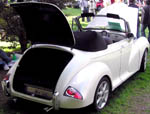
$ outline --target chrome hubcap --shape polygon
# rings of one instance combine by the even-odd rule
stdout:
[[[97,93],[96,97],[97,95],[96,100],[96,104],[98,108],[98,109],[102,109],[105,105],[107,102],[109,94],[109,85],[107,81],[103,81],[99,86],[98,91],[97,89]]]

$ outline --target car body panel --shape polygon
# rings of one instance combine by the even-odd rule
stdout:
[[[8,72],[10,75],[9,81],[10,85],[8,89],[9,93],[12,97],[17,97],[32,101],[51,106],[55,109],[62,108],[80,108],[85,107],[93,103],[97,86],[102,78],[107,77],[110,81],[111,91],[115,90],[116,88],[140,69],[142,58],[145,50],[148,50],[149,46],[148,40],[144,36],[137,39],[135,34],[137,29],[133,29],[133,26],[130,28],[134,30],[121,32],[115,31],[111,31],[107,30],[105,31],[112,34],[116,34],[119,36],[123,36],[124,39],[107,45],[107,48],[99,51],[86,51],[74,48],[69,44],[64,46],[47,42],[47,44],[42,43],[33,45],[24,52],[23,55]],[[63,51],[68,53],[74,56],[69,61],[60,74],[54,89],[52,99],[46,99],[35,96],[35,93],[31,94],[32,95],[28,94],[17,91],[13,88],[15,77],[15,72],[17,71],[20,64],[19,63],[30,50],[34,49],[38,49],[43,48],[51,50],[52,49],[59,51]],[[64,95],[68,87],[72,87],[80,93],[83,98],[81,99],[76,99],[72,97]],[[102,12],[107,13],[107,9],[112,9],[116,6],[113,13],[118,14],[116,3],[115,5],[110,6],[101,10]],[[126,37],[128,32],[134,33],[134,37]],[[93,26],[92,23],[97,23],[92,21],[87,27]],[[94,30],[98,33],[102,33],[102,30]],[[57,65],[57,59],[61,58],[53,58]],[[49,74],[53,76],[53,72],[52,73],[50,68]],[[136,13],[134,9],[129,12]],[[127,8],[124,4],[122,9]],[[121,10],[125,13],[125,10]],[[137,20],[135,15],[135,20]],[[129,22],[129,26],[130,24],[132,22]],[[70,30],[70,35],[72,32]],[[70,36],[72,40],[72,35]],[[43,79],[43,76],[40,77]],[[110,14],[109,10],[108,11]],[[132,14],[128,15],[129,16]]]
[[[90,104],[94,101],[93,100],[95,94],[95,90],[99,81],[102,77],[101,76],[108,74],[110,74],[108,67],[105,64],[101,63],[96,62],[98,63],[93,63],[82,70],[72,78],[72,80],[67,84],[65,89],[67,89],[68,86],[71,86],[75,88],[78,88],[78,92],[79,90],[83,97],[82,103],[80,100],[79,102],[81,103],[69,105],[71,101],[64,104],[63,102],[59,105],[65,108],[68,108],[68,105],[70,109],[71,108],[77,107],[81,105],[84,107],[88,105],[86,104]],[[68,99],[63,96],[63,93],[61,97],[61,99]],[[97,67],[100,69],[95,69],[95,67]],[[103,70],[103,72],[99,71],[102,70]],[[64,81],[63,79],[62,81]],[[63,90],[62,92],[64,92]],[[93,83],[94,82],[96,83]],[[56,89],[57,91],[57,88]]]

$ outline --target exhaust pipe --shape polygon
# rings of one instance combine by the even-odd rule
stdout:
[[[48,112],[47,113],[53,109],[53,107],[46,107],[45,106],[44,111]]]

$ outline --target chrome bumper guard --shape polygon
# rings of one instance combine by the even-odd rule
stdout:
[[[3,81],[1,82],[3,91],[5,92],[3,93],[7,96],[10,96],[9,83],[8,79],[7,81]]]
[[[59,99],[58,101],[59,92],[55,92],[53,96],[53,98],[52,102],[53,106],[51,107],[46,107],[43,109],[47,112],[51,111],[52,109],[57,110],[59,110]]]
[[[60,92],[54,92],[53,99],[53,106],[54,110],[59,110],[59,104],[60,104],[58,99],[59,93]]]

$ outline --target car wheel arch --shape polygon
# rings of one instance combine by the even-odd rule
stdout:
[[[100,81],[104,78],[107,78],[109,82],[110,87],[109,91],[110,93],[110,95],[113,90],[112,80],[111,79],[109,75],[103,75],[97,82],[95,85],[93,94],[93,98],[90,106],[92,106],[93,105],[96,92],[98,86]]]
[[[99,84],[100,86],[103,81],[101,80],[107,80],[108,81],[109,89],[108,99],[107,102],[109,99],[109,97],[112,91],[112,83],[110,77],[108,75],[104,75],[99,81],[95,90],[94,95],[93,101],[91,105],[90,106],[97,111],[101,110],[99,108],[98,110],[95,106],[95,101],[97,90],[99,88]],[[107,104],[107,103],[106,102],[106,104]],[[104,105],[104,107],[105,107],[105,106]]]
[[[148,53],[148,48],[144,48],[146,49],[144,50],[140,60],[141,60],[140,63],[139,71],[142,72],[143,72],[147,69],[145,67],[144,69],[145,59],[144,61],[145,57],[145,53],[149,54]],[[144,62],[144,63],[143,64],[143,62]]]
[[[107,75],[103,76],[105,77],[109,80],[110,88],[111,93],[112,91],[112,83],[111,78]]]
[[[112,88],[112,83],[111,79],[109,75],[105,75],[103,76],[102,76],[98,82],[96,87],[97,87],[99,83],[103,78],[107,78],[109,80],[110,88],[110,92],[114,91],[112,90],[113,86]],[[96,93],[96,88],[95,91]],[[93,100],[94,102],[94,99]]]

